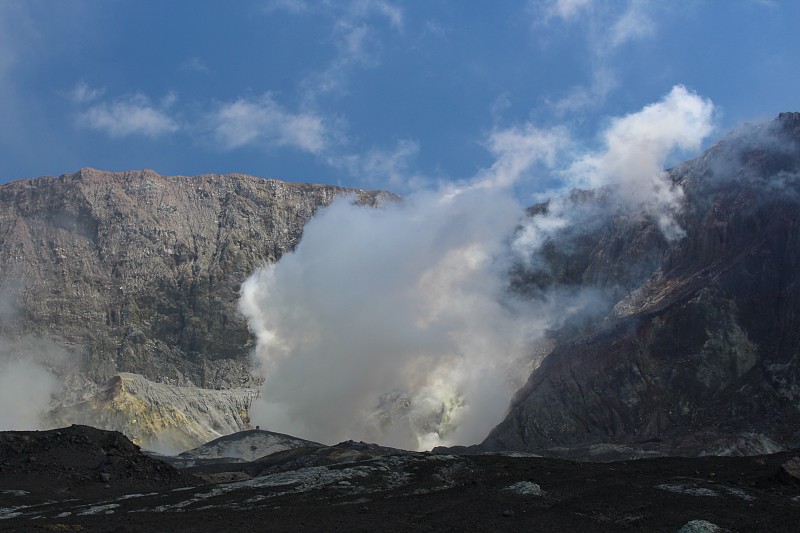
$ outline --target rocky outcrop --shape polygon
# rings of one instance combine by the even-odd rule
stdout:
[[[225,459],[231,462],[236,461],[252,461],[279,452],[301,448],[316,448],[323,447],[323,444],[318,443],[279,433],[258,429],[242,431],[220,437],[193,449],[182,452],[172,461],[190,462],[188,461]]]
[[[3,490],[3,494],[31,495],[35,500],[43,489],[49,492],[66,492],[98,488],[97,492],[102,494],[109,483],[125,486],[128,490],[161,487],[167,490],[176,486],[197,485],[199,480],[143,453],[140,448],[120,433],[100,430],[86,426],[74,425],[69,427],[45,431],[15,432],[0,432],[0,471],[4,484],[14,483],[14,490]],[[1,514],[4,520],[16,515],[5,513],[3,508]]]
[[[69,423],[78,423],[120,432],[142,447],[164,453],[177,453],[246,428],[249,424],[248,410],[258,394],[258,390],[245,388],[221,390],[212,390],[193,387],[184,387],[150,381],[139,375],[127,373],[121,373],[110,380],[94,394],[78,402],[63,402],[48,413],[47,425],[55,427]]]
[[[74,174],[20,181],[0,186],[0,338],[40,337],[53,339],[75,354],[83,372],[98,384],[121,372],[139,373],[151,381],[216,389],[253,385],[248,354],[253,341],[243,317],[235,311],[241,283],[255,268],[277,259],[298,244],[304,225],[319,208],[342,196],[352,195],[356,203],[376,205],[392,197],[388,194],[329,186],[288,183],[237,174],[165,177],[148,170],[115,173],[85,168]]]
[[[623,280],[616,292],[622,295],[605,319],[568,338],[562,332],[559,343],[514,398],[507,418],[487,437],[484,448],[535,451],[564,446],[585,447],[603,443],[633,446],[673,454],[771,452],[780,447],[800,446],[800,274],[800,113],[786,113],[770,124],[737,130],[702,156],[670,171],[671,178],[685,191],[685,206],[679,220],[687,235],[671,244],[648,237],[653,224],[615,226],[609,223],[584,239],[594,247],[572,249],[578,282]],[[639,284],[634,276],[615,277],[604,274],[638,256],[650,260],[627,267],[630,272],[650,271]],[[628,241],[645,245],[616,251],[607,243]],[[541,276],[529,275],[520,280],[541,280]],[[563,276],[551,282],[567,282]]]

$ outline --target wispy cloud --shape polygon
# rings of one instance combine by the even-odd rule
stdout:
[[[78,115],[78,123],[83,126],[107,133],[114,138],[120,138],[135,135],[141,135],[154,138],[178,131],[180,128],[177,122],[168,113],[168,108],[175,99],[174,93],[168,94],[160,107],[155,107],[146,96],[138,93],[129,97],[121,98],[106,102],[97,103]],[[79,83],[78,88],[78,96],[91,96],[91,90],[81,91]]]
[[[423,186],[424,178],[412,170],[412,162],[417,157],[420,147],[418,142],[407,139],[401,139],[393,148],[375,148],[359,154],[339,155],[334,155],[330,157],[328,162],[333,166],[344,169],[350,176],[370,184],[385,187],[389,187],[398,192],[409,189],[416,189]]]
[[[654,4],[648,0],[630,0],[620,3],[599,2],[595,0],[535,0],[530,3],[538,27],[548,27],[558,23],[571,26],[578,26],[585,40],[586,52],[590,59],[591,70],[588,83],[575,86],[568,90],[566,96],[550,102],[556,111],[561,113],[595,107],[603,103],[610,92],[620,85],[613,67],[614,59],[618,49],[631,42],[650,37],[656,33],[657,26],[654,20]]]
[[[105,88],[98,88],[89,86],[85,81],[78,82],[70,93],[70,97],[74,103],[81,104],[89,103],[96,100],[102,96],[105,92]]]
[[[551,104],[557,113],[562,114],[567,112],[589,108],[599,103],[603,102],[610,93],[619,86],[619,82],[613,71],[603,63],[595,64],[591,73],[591,82],[587,85],[579,85],[571,88],[564,97],[558,99]]]
[[[380,65],[381,33],[386,26],[396,31],[402,31],[404,26],[404,14],[402,9],[388,0],[352,0],[348,2],[322,2],[310,9],[308,3],[297,0],[280,0],[267,4],[268,11],[282,9],[298,15],[321,14],[329,18],[331,26],[330,40],[336,51],[335,55],[323,69],[308,76],[302,84],[306,102],[313,102],[320,96],[328,94],[346,94],[350,78],[357,68],[373,68]]]
[[[335,27],[333,40],[337,50],[336,56],[324,69],[309,76],[303,82],[305,97],[307,101],[312,102],[319,96],[325,94],[340,94],[345,93],[354,68],[368,68],[379,65],[378,52],[380,46],[375,33],[371,27],[365,24],[353,24],[343,22]]]
[[[579,14],[582,10],[591,6],[593,0],[551,0],[544,5],[544,18],[548,19],[556,17],[566,20],[571,19]]]
[[[395,29],[402,29],[404,22],[404,17],[402,9],[387,0],[355,0],[350,4],[349,13],[349,17],[360,18],[365,18],[372,14],[376,14],[387,19]]]
[[[630,0],[620,3],[599,2],[595,0],[535,0],[530,4],[539,24],[546,25],[556,21],[567,23],[580,23],[586,25],[590,31],[586,35],[594,49],[593,53],[605,54],[629,41],[653,35],[655,24],[651,13],[653,6],[650,0]]]
[[[190,72],[204,74],[208,74],[212,71],[210,69],[203,60],[197,57],[192,57],[182,62],[179,66],[179,70],[185,72]]]
[[[267,149],[275,147],[291,147],[318,155],[326,150],[334,133],[323,116],[313,112],[292,112],[276,102],[272,95],[268,93],[258,99],[250,99],[241,98],[235,101],[222,104],[207,117],[207,125],[216,141],[225,149],[231,149],[247,146],[260,146]]]
[[[654,34],[656,26],[648,10],[649,4],[644,0],[634,0],[629,5],[627,9],[614,23],[608,36],[608,43],[611,48],[616,48],[630,41],[648,37]]]
[[[268,0],[263,3],[263,10],[267,13],[278,11],[285,11],[295,14],[304,14],[312,12],[316,14],[332,15],[337,22],[361,20],[376,15],[386,18],[395,28],[401,29],[404,23],[404,17],[403,10],[388,0],[348,0],[338,1],[324,0],[316,2],[311,2],[307,0]]]
[[[563,128],[540,129],[529,123],[522,126],[496,130],[491,133],[485,145],[494,157],[495,161],[490,168],[480,174],[475,182],[476,187],[487,188],[508,187],[524,179],[537,163],[541,163],[549,167],[555,166],[557,155],[571,143],[568,132]]]

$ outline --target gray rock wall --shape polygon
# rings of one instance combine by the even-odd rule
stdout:
[[[354,195],[356,203],[375,205],[391,197],[387,193],[267,180],[238,174],[165,177],[148,170],[116,173],[85,169],[73,174],[20,181],[0,186],[0,337],[40,336],[50,338],[74,352],[78,365],[96,382],[101,383],[118,372],[136,372],[153,381],[212,388],[252,386],[248,355],[253,341],[244,319],[235,311],[241,282],[256,268],[293,249],[301,237],[303,226],[317,210],[342,195]]]

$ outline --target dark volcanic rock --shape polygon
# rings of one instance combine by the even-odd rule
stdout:
[[[100,430],[87,426],[74,425],[70,427],[46,431],[0,432],[0,490],[21,490],[50,493],[65,489],[87,490],[102,489],[102,485],[113,481],[120,488],[130,489],[139,486],[150,487],[165,487],[199,483],[196,479],[146,455],[126,437],[120,433]]]
[[[213,440],[193,449],[181,453],[173,460],[184,462],[190,462],[194,460],[217,459],[226,459],[230,461],[252,461],[265,456],[292,449],[322,447],[322,444],[279,433],[258,429],[239,431]]]
[[[253,342],[244,319],[235,311],[241,282],[257,267],[277,259],[298,244],[304,225],[319,207],[329,204],[337,196],[354,195],[357,203],[375,205],[391,197],[385,193],[353,190],[330,186],[288,183],[235,174],[186,177],[165,177],[148,170],[116,173],[85,169],[73,174],[20,181],[0,186],[0,336],[15,338],[28,335],[51,338],[78,354],[84,369],[99,384],[120,372],[136,372],[154,381],[211,388],[246,387],[252,382],[247,354]]]
[[[119,477],[116,470],[101,470],[98,478],[67,486],[43,470],[24,479],[4,471],[0,479],[0,531],[23,531],[541,531],[678,531],[681,527],[717,525],[720,531],[794,531],[800,518],[800,486],[783,482],[774,473],[797,452],[758,457],[662,458],[611,463],[583,463],[550,458],[515,457],[499,454],[467,456],[404,452],[362,443],[344,443],[330,448],[296,448],[256,462],[191,468],[211,483],[202,485],[186,474],[180,482],[173,477],[171,483],[157,480],[147,465],[159,465],[155,460],[141,464],[143,473],[134,484]],[[52,471],[79,465],[73,452],[73,439],[85,436],[90,443],[81,445],[81,454],[89,452],[122,471],[140,456],[114,434],[83,428],[70,428],[45,436],[51,447],[62,446],[66,451],[60,464],[41,447],[28,447],[39,452]],[[22,437],[29,434],[0,434],[0,443]],[[30,462],[15,468],[29,469]]]
[[[779,478],[788,483],[796,484],[800,484],[800,457],[795,456],[781,465],[779,472]]]
[[[759,453],[798,445],[800,421],[800,135],[800,114],[786,113],[769,125],[738,130],[699,158],[669,171],[674,182],[682,187],[687,198],[679,220],[687,235],[668,245],[650,237],[653,225],[641,224],[638,233],[628,225],[607,224],[584,240],[596,246],[574,249],[582,283],[594,272],[605,272],[620,260],[641,257],[650,272],[647,280],[637,285],[635,276],[621,277],[623,298],[603,321],[595,322],[589,331],[560,342],[514,398],[509,414],[484,443],[485,448],[536,451],[557,447],[585,447],[602,443],[635,446],[660,453]],[[601,243],[629,241],[646,244],[633,254]]]

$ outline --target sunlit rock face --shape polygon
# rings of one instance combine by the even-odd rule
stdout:
[[[63,402],[50,411],[47,417],[47,425],[57,427],[73,422],[121,432],[146,449],[169,454],[180,452],[248,427],[249,422],[248,409],[259,391],[245,388],[222,390],[212,390],[193,387],[183,387],[150,381],[137,374],[122,373],[111,379],[93,394],[78,402]]]
[[[484,442],[484,447],[533,451],[562,446],[587,446],[599,443],[631,444],[668,453],[757,453],[800,444],[800,249],[800,113],[783,113],[773,123],[736,130],[697,159],[670,170],[672,181],[683,189],[684,203],[676,218],[686,235],[668,242],[653,237],[651,220],[622,225],[620,216],[572,240],[580,244],[566,253],[552,253],[546,266],[517,273],[519,286],[534,294],[542,283],[597,282],[620,297],[605,319],[583,330],[560,331],[559,343],[515,397],[507,417]],[[626,275],[608,275],[622,268]]]
[[[0,336],[16,338],[25,335],[52,339],[74,353],[83,370],[99,384],[121,371],[138,373],[153,381],[210,388],[252,386],[249,357],[252,341],[245,319],[235,312],[241,282],[257,267],[276,260],[298,243],[304,225],[318,209],[341,195],[354,195],[356,202],[374,205],[386,197],[384,193],[351,190],[330,186],[287,183],[241,175],[207,175],[191,177],[165,177],[150,171],[112,172],[84,169],[74,174],[18,181],[0,187]]]
[[[4,429],[31,429],[80,422],[121,431],[143,445],[184,450],[246,426],[250,400],[258,380],[252,376],[250,354],[254,341],[244,318],[235,311],[241,283],[256,268],[275,261],[298,244],[305,224],[320,208],[345,195],[356,203],[374,206],[395,197],[385,193],[319,185],[291,183],[242,175],[161,176],[152,171],[108,172],[84,168],[75,174],[17,181],[0,186],[0,374],[6,381],[0,420]],[[57,396],[59,410],[43,418],[51,393]],[[14,401],[31,411],[8,413]],[[179,398],[192,396],[201,404],[186,406]],[[216,389],[243,389],[230,395],[216,394]],[[201,403],[211,402],[205,421]],[[113,377],[118,388],[106,384]]]

